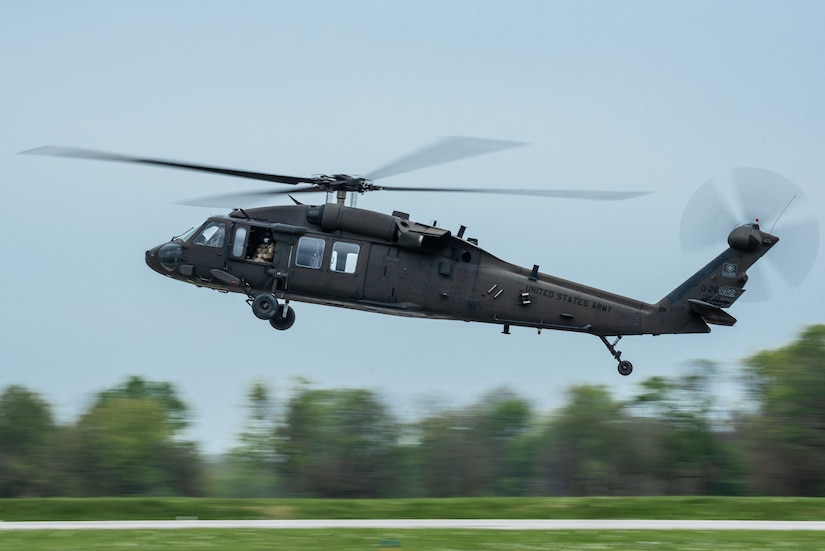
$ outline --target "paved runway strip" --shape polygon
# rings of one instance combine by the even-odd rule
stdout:
[[[735,520],[602,520],[574,519],[532,520],[438,519],[328,520],[206,520],[182,519],[177,520],[121,521],[56,521],[0,522],[0,530],[99,530],[184,529],[402,529],[462,529],[485,530],[720,530],[825,531],[825,521],[757,521]]]

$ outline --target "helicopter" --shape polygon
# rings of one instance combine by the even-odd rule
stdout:
[[[710,332],[710,325],[733,326],[737,320],[725,311],[744,294],[748,269],[779,242],[778,236],[762,229],[758,220],[737,225],[727,235],[728,248],[657,302],[649,303],[540,272],[540,266],[524,267],[507,262],[480,247],[476,239],[465,238],[464,225],[454,234],[448,229],[411,220],[408,214],[398,211],[387,214],[346,205],[346,198],[372,191],[487,193],[596,200],[626,200],[649,193],[637,191],[552,190],[445,187],[394,187],[375,184],[375,180],[424,167],[514,147],[521,143],[473,138],[449,138],[361,177],[342,174],[297,177],[48,145],[22,153],[121,162],[204,172],[281,184],[290,188],[230,194],[191,203],[197,205],[250,203],[267,197],[288,195],[294,204],[234,209],[227,214],[212,216],[196,227],[146,251],[145,262],[155,273],[196,286],[243,295],[253,315],[280,331],[290,329],[296,321],[294,301],[400,316],[487,323],[502,326],[502,333],[509,334],[512,327],[580,332],[597,336],[615,360],[619,374],[629,376],[634,368],[616,347],[623,336],[698,333]],[[334,193],[337,201],[305,205],[294,196],[313,192]]]

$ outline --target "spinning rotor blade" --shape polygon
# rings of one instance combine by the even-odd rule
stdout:
[[[264,190],[232,193],[206,197],[201,197],[183,201],[179,201],[178,204],[190,206],[225,208],[235,208],[240,205],[243,206],[257,204],[269,198],[282,195],[292,195],[298,193],[320,192],[323,191],[316,186],[307,186],[309,187],[293,188],[285,190]]]
[[[709,249],[724,246],[728,233],[738,225],[758,221],[763,230],[776,234],[780,240],[772,250],[748,271],[749,278],[743,300],[756,301],[766,300],[779,291],[794,289],[807,277],[814,265],[819,249],[819,224],[815,210],[800,188],[779,174],[760,168],[736,168],[724,177],[711,180],[700,186],[686,205],[681,222],[681,243],[683,251],[700,251],[710,253]]]
[[[488,194],[546,197],[591,200],[622,200],[646,195],[652,192],[625,192],[589,190],[559,190],[488,188],[435,188],[413,187],[395,187],[375,186],[374,190],[391,191],[427,192],[483,193]],[[193,206],[233,208],[240,204],[254,204],[271,197],[288,194],[316,192],[324,191],[315,186],[284,190],[265,190],[233,193],[182,201],[178,203]]]
[[[519,142],[462,137],[447,138],[374,171],[366,178],[343,174],[329,175],[318,175],[306,178],[248,171],[168,160],[131,156],[85,149],[54,146],[46,146],[22,152],[26,154],[76,158],[147,165],[210,173],[291,185],[307,184],[299,189],[249,191],[189,200],[182,203],[196,206],[231,207],[258,202],[272,196],[295,193],[322,192],[361,192],[382,190],[395,191],[477,193],[593,200],[621,200],[644,195],[650,192],[621,192],[589,190],[559,190],[488,188],[381,186],[373,184],[372,180],[428,167],[465,158],[503,150],[526,144]]]
[[[520,142],[463,137],[450,137],[437,142],[432,145],[412,153],[369,173],[365,177],[372,180],[421,169],[469,157],[500,151],[514,147],[521,146],[527,144]]]
[[[54,146],[45,146],[21,152],[23,154],[40,155],[58,157],[66,157],[149,165],[212,173],[251,179],[294,185],[305,183],[312,183],[315,179],[245,171],[240,170],[167,160],[136,157],[91,150]]]
[[[497,188],[482,188],[412,187],[376,186],[377,189],[388,191],[408,191],[470,193],[480,193],[506,195],[551,197],[558,198],[593,200],[622,200],[650,194],[650,192],[629,191],[625,192],[590,190],[564,190],[542,189],[519,189]]]

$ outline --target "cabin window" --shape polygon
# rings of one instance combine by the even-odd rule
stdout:
[[[356,244],[344,242],[335,242],[333,246],[330,265],[332,271],[343,273],[355,273],[357,264],[358,257],[360,250],[360,246]]]
[[[317,269],[321,268],[325,245],[325,240],[318,238],[304,236],[299,239],[295,263],[297,266]]]
[[[192,244],[219,248],[224,246],[225,232],[225,223],[213,221],[206,224],[194,239]]]
[[[235,230],[232,247],[232,256],[237,257],[243,257],[246,251],[245,244],[246,237],[249,229],[245,226],[238,226]]]

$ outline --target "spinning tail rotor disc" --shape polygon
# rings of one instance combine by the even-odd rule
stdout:
[[[807,277],[814,265],[819,249],[819,224],[815,210],[801,189],[788,179],[774,172],[760,168],[747,167],[734,169],[725,176],[711,180],[699,187],[687,204],[681,220],[681,245],[683,251],[710,253],[724,246],[727,235],[736,226],[757,221],[764,230],[774,234],[780,239],[775,248],[749,270],[749,278],[743,300],[764,301],[782,292],[795,288]]]

